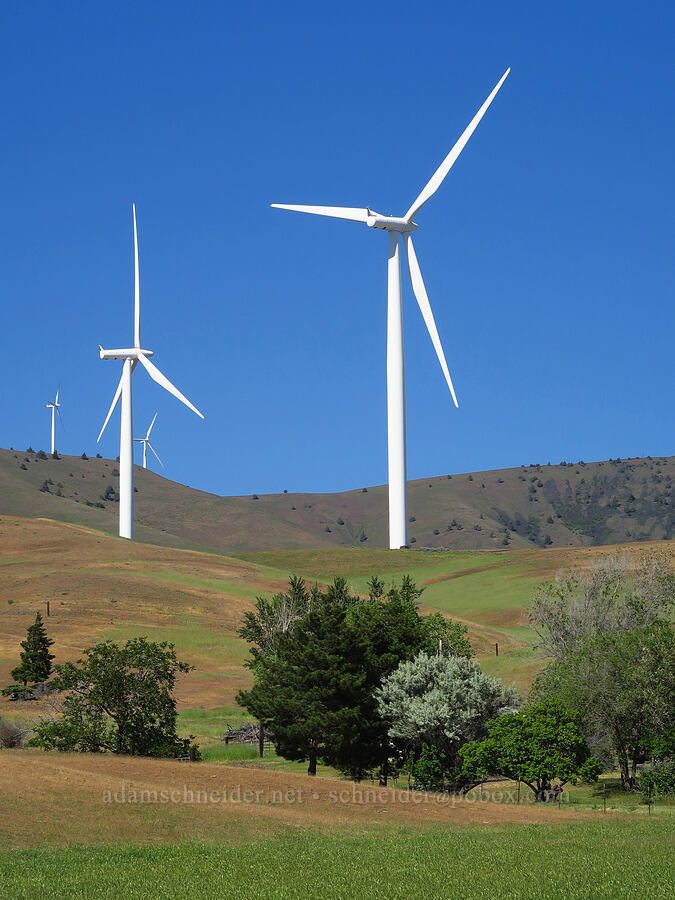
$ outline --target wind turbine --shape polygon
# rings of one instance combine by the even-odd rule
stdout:
[[[458,406],[457,400],[412,241],[411,232],[418,229],[414,217],[438,189],[458,157],[510,72],[510,67],[501,78],[444,160],[403,217],[384,216],[367,208],[335,207],[271,204],[276,208],[350,220],[363,223],[369,227],[389,231],[388,272],[387,346],[388,465],[389,471],[389,545],[392,550],[407,545],[405,383],[401,286],[401,245],[404,245],[411,284],[455,405]]]
[[[63,422],[60,411],[59,397],[60,391],[60,384],[57,390],[55,400],[46,404],[46,408],[51,409],[51,450],[52,456],[55,452],[55,416],[58,412],[59,419],[63,426]]]
[[[119,536],[133,539],[134,472],[133,467],[132,412],[132,373],[139,362],[146,370],[151,378],[203,419],[203,415],[159,370],[147,357],[154,356],[152,351],[141,348],[140,323],[139,266],[137,231],[135,205],[132,205],[134,237],[135,285],[134,342],[133,348],[106,350],[99,344],[100,359],[115,359],[123,361],[123,370],[111,405],[97,441],[99,441],[121,397],[120,474]]]
[[[162,467],[164,468],[164,465],[156,452],[152,446],[149,439],[151,432],[158,414],[156,412],[144,438],[133,439],[135,440],[133,441],[142,443],[143,447],[143,468],[147,470],[147,449],[149,448],[155,456]]]

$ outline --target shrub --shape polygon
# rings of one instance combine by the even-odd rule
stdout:
[[[23,746],[25,732],[16,725],[0,718],[0,748],[18,748]]]
[[[50,492],[48,480],[44,480],[40,488],[38,489],[42,492],[46,492],[48,493]]]
[[[656,796],[671,796],[675,795],[675,759],[670,758],[654,764],[651,769],[643,772],[640,777],[640,785],[644,796],[647,797],[648,793],[652,798]]]
[[[84,451],[81,455],[81,459],[84,460],[88,460],[88,457]]]

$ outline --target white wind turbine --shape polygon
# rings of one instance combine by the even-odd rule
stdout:
[[[150,442],[149,438],[157,416],[157,412],[156,412],[144,438],[133,439],[135,440],[133,441],[142,443],[143,447],[143,468],[147,470],[147,449],[149,448],[155,456],[163,469],[164,465]]]
[[[46,408],[51,409],[51,450],[52,456],[55,452],[55,416],[58,412],[59,419],[63,426],[63,421],[61,416],[59,400],[60,386],[57,389],[55,400],[46,404]]]
[[[388,276],[387,348],[388,457],[389,477],[389,543],[391,550],[407,545],[405,387],[401,287],[400,246],[404,243],[411,284],[429,333],[454,402],[458,406],[455,393],[411,238],[411,232],[419,228],[412,219],[437,190],[455,162],[510,72],[509,67],[430,180],[402,218],[381,215],[366,208],[307,206],[272,203],[273,207],[361,222],[370,227],[389,231]]]
[[[133,539],[134,474],[133,467],[132,410],[132,386],[131,377],[136,365],[140,362],[152,379],[182,402],[203,419],[203,415],[159,370],[148,358],[153,355],[152,351],[141,348],[140,325],[139,268],[137,232],[135,206],[133,205],[135,284],[134,344],[132,348],[105,350],[99,345],[100,359],[117,359],[123,361],[123,370],[116,392],[97,441],[99,441],[121,396],[120,476],[120,495],[119,536]]]

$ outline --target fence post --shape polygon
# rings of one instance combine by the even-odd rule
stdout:
[[[196,754],[194,745],[191,745],[189,749],[189,758],[190,762],[195,762],[196,760]]]
[[[517,784],[518,786],[517,801],[518,805],[520,803],[520,799],[521,783],[520,777],[518,777],[518,781]]]
[[[651,797],[650,788],[648,785],[648,792],[647,790],[648,796],[648,804],[649,816],[651,816]]]
[[[495,644],[495,655],[498,656],[499,654],[499,645],[497,641]]]
[[[603,782],[603,813],[606,813],[606,782]]]
[[[50,617],[50,602],[48,599],[46,602],[46,613],[47,617]]]

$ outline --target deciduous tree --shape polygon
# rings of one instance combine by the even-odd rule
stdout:
[[[567,782],[596,781],[602,770],[602,762],[591,755],[578,722],[577,717],[560,704],[550,700],[524,708],[521,712],[506,714],[487,722],[488,737],[484,740],[465,744],[460,750],[464,775],[475,780],[491,775],[522,781],[529,786],[538,801],[554,800]]]

